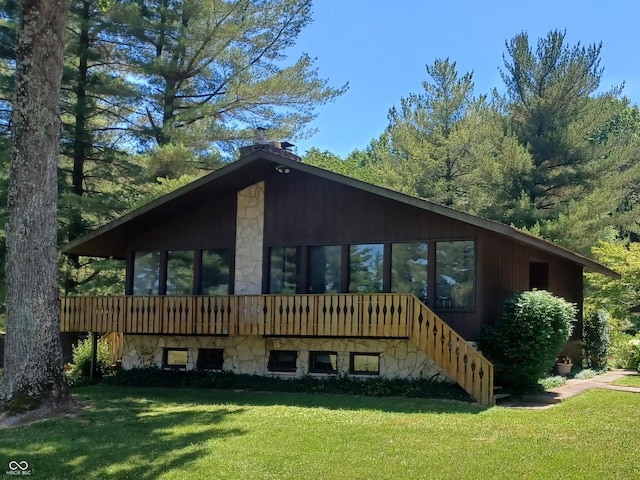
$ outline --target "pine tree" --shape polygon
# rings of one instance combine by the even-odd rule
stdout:
[[[36,407],[43,403],[55,406],[66,405],[70,399],[63,368],[59,326],[60,310],[57,276],[57,227],[56,223],[57,191],[56,171],[60,130],[59,106],[60,84],[62,74],[67,4],[65,0],[22,0],[21,5],[21,18],[17,49],[16,92],[12,115],[12,149],[8,203],[7,242],[7,333],[5,349],[4,375],[0,381],[0,404],[11,412]]]
[[[119,25],[114,35],[119,41],[121,54],[125,56],[131,68],[130,73],[139,85],[142,101],[133,117],[137,127],[136,134],[141,141],[162,146],[178,142],[191,147],[198,153],[206,152],[214,146],[227,149],[239,141],[252,139],[255,126],[264,126],[281,138],[291,138],[304,133],[307,124],[315,115],[315,108],[341,94],[346,88],[331,88],[318,75],[309,56],[303,55],[291,66],[284,66],[287,48],[293,45],[300,32],[311,20],[311,0],[121,0],[113,5],[112,17]]]

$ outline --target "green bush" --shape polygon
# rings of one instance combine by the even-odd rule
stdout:
[[[565,384],[567,380],[565,377],[557,375],[553,376],[550,376],[539,379],[538,383],[545,391],[548,390],[559,387]]]
[[[351,394],[369,396],[395,396],[450,399],[472,401],[471,397],[458,385],[426,379],[402,379],[398,378],[388,379],[376,377],[366,379],[344,375],[321,377],[305,376],[300,378],[288,379],[222,372],[166,370],[154,368],[137,368],[139,369],[122,370],[109,377],[104,378],[102,382],[111,385],[161,387],[233,390],[266,391],[301,393],[318,393]]]
[[[583,366],[598,369],[603,368],[607,363],[611,341],[611,329],[610,317],[607,311],[600,309],[589,313],[584,317],[583,340],[584,355]]]
[[[534,290],[512,295],[503,303],[503,317],[494,325],[486,328],[480,340],[480,346],[482,350],[495,365],[495,382],[516,392],[522,392],[536,389],[538,379],[551,369],[571,334],[577,311],[576,306],[544,290]]]
[[[636,334],[635,336],[620,332],[615,332],[612,337],[612,343],[610,349],[610,363],[615,368],[638,369],[640,368],[640,334]]]
[[[81,378],[86,378],[90,377],[93,334],[89,333],[88,337],[77,344],[73,348],[71,368],[67,373],[68,379],[70,384],[74,385],[82,382]],[[101,378],[110,373],[109,350],[106,342],[98,341],[97,354],[97,362],[96,369],[97,377]]]

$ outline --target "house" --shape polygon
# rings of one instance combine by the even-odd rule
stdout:
[[[614,277],[618,274],[590,259],[507,226],[304,164],[297,155],[270,143],[241,148],[241,159],[67,244],[62,251],[67,254],[126,260],[125,297],[70,297],[62,298],[61,330],[123,334],[122,367],[155,366],[169,368],[227,370],[251,374],[288,376],[337,374],[448,378],[460,384],[483,403],[492,403],[493,366],[472,346],[484,326],[499,317],[501,302],[513,292],[542,287],[582,306],[584,268]]]

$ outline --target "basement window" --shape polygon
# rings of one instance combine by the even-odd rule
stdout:
[[[163,367],[168,368],[186,368],[188,357],[188,353],[187,349],[171,348],[165,348],[163,351]]]
[[[269,357],[268,366],[268,371],[289,372],[295,372],[296,370],[297,351],[272,350]]]
[[[197,368],[200,370],[222,370],[224,361],[223,355],[224,349],[216,349],[204,348],[198,350],[198,355]]]
[[[337,352],[317,351],[309,353],[309,372],[314,373],[324,373],[333,374],[337,373]]]
[[[379,353],[351,353],[350,360],[350,373],[362,375],[379,375],[380,371]]]

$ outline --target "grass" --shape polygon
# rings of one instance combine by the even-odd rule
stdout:
[[[5,430],[0,433],[0,465],[27,460],[35,478],[58,479],[300,479],[380,479],[575,478],[584,479],[639,478],[640,460],[636,454],[640,423],[638,394],[595,389],[547,410],[486,409],[470,403],[409,398],[377,398],[342,395],[219,391],[213,390],[165,389],[93,386],[74,390],[78,399],[87,405],[79,415]]]
[[[615,384],[613,385],[627,386],[636,387],[640,387],[640,374],[636,375],[630,375],[622,378],[613,382]]]

